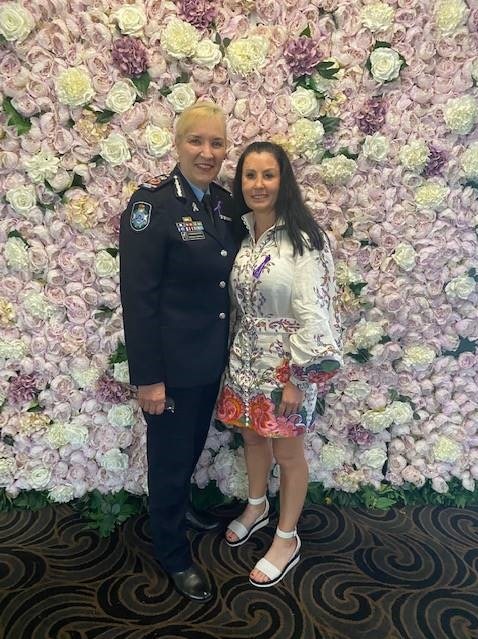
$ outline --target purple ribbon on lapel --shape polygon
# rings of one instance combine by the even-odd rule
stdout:
[[[271,259],[271,255],[266,255],[264,259],[253,271],[253,275],[256,279],[259,278],[263,270],[267,264]]]
[[[214,208],[214,212],[221,216],[222,212],[222,201],[218,201],[215,207]]]

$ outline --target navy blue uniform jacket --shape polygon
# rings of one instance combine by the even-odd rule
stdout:
[[[126,346],[131,384],[146,385],[161,382],[174,387],[190,387],[208,384],[217,380],[223,372],[227,357],[229,322],[229,304],[228,281],[236,251],[236,245],[232,235],[233,201],[229,192],[214,182],[209,186],[214,210],[215,224],[211,219],[176,166],[170,176],[160,183],[142,185],[133,195],[121,218],[120,237],[120,285]]]

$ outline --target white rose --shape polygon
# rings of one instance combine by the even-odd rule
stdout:
[[[403,242],[398,244],[395,248],[392,258],[396,263],[399,267],[406,271],[411,271],[415,267],[417,256],[415,249],[409,244]]]
[[[462,448],[460,444],[445,436],[440,436],[433,447],[433,451],[436,461],[452,463],[456,462],[462,455]]]
[[[391,415],[395,424],[400,425],[407,424],[413,420],[413,410],[408,402],[397,401],[393,401],[388,408]]]
[[[23,358],[28,352],[28,348],[26,344],[20,339],[11,339],[7,341],[0,339],[0,358],[5,359],[12,359],[19,360]]]
[[[436,359],[436,354],[434,349],[425,345],[413,345],[405,347],[402,361],[405,366],[419,370],[424,370]]]
[[[162,46],[172,58],[179,59],[194,56],[199,40],[199,33],[195,27],[186,22],[174,17],[168,23],[162,34],[161,41]]]
[[[105,100],[105,104],[108,109],[116,113],[124,113],[132,107],[137,97],[137,92],[132,82],[128,80],[122,80],[115,83],[111,88]]]
[[[432,480],[432,486],[433,490],[439,493],[443,494],[447,493],[449,489],[448,485],[443,477],[433,477]]]
[[[334,157],[324,159],[319,166],[319,172],[321,176],[327,184],[345,184],[352,178],[356,171],[357,165],[356,161],[341,154]]]
[[[435,23],[440,32],[444,35],[451,35],[460,27],[464,24],[467,18],[468,12],[467,6],[463,0],[439,0],[435,4],[434,10],[435,16]]]
[[[59,448],[64,446],[69,443],[68,436],[63,423],[56,422],[50,425],[49,424],[45,437],[48,442],[52,448]]]
[[[70,484],[64,484],[53,487],[49,492],[48,496],[51,501],[58,503],[67,503],[71,501],[74,497],[74,487]]]
[[[293,151],[298,155],[302,155],[311,161],[318,159],[323,152],[319,146],[325,134],[324,127],[320,121],[311,121],[305,118],[301,118],[291,125],[291,143]]]
[[[5,243],[4,248],[4,254],[8,267],[15,271],[26,271],[29,266],[29,259],[26,244],[18,237],[9,237]]]
[[[101,375],[101,372],[98,367],[90,366],[84,369],[74,368],[70,371],[71,376],[75,381],[80,388],[85,389],[91,389],[95,387],[96,383]]]
[[[88,428],[85,426],[71,422],[72,423],[65,424],[64,428],[66,436],[68,439],[68,443],[75,446],[84,446],[88,442],[89,436]]]
[[[360,274],[352,269],[350,267],[346,262],[342,261],[337,261],[335,265],[335,277],[336,281],[339,285],[344,286],[353,283],[361,282],[362,280]]]
[[[127,404],[123,405],[116,405],[112,406],[108,412],[108,419],[111,424],[118,427],[124,427],[122,428],[131,427],[135,422],[135,420],[133,408],[130,405]]]
[[[109,471],[125,471],[128,467],[128,456],[120,451],[117,447],[104,453],[101,457],[100,461],[100,465],[104,468]]]
[[[363,144],[362,151],[365,157],[376,162],[381,162],[385,160],[389,153],[390,143],[387,137],[377,133],[366,137]]]
[[[461,158],[461,164],[465,177],[472,180],[478,180],[478,142],[475,142],[468,147],[463,154]]]
[[[52,177],[48,179],[49,184],[54,191],[58,192],[62,192],[68,189],[71,185],[73,180],[73,176],[69,172],[62,168],[59,168],[58,172]]]
[[[291,94],[290,100],[292,108],[298,115],[304,118],[314,115],[317,112],[318,102],[315,92],[300,86]]]
[[[31,13],[17,2],[8,2],[0,7],[0,34],[8,41],[16,41],[21,42],[26,38],[35,26],[34,18]]]
[[[212,69],[222,60],[222,55],[220,46],[209,39],[203,39],[198,44],[194,56],[192,59],[194,63],[198,64],[200,66]]]
[[[401,148],[399,154],[399,159],[405,168],[419,173],[423,170],[429,158],[430,154],[429,150],[425,142],[422,140],[416,139],[418,140],[413,140]]]
[[[114,363],[113,378],[117,381],[123,383],[129,384],[130,383],[128,363],[126,362]]]
[[[372,51],[370,58],[371,72],[374,79],[380,82],[384,82],[391,81],[398,77],[402,65],[402,61],[398,53],[394,50],[388,47],[378,47]]]
[[[42,292],[31,291],[25,295],[23,302],[23,306],[26,312],[33,317],[45,320],[49,318],[54,313],[54,308],[48,301]]]
[[[196,101],[196,95],[191,84],[187,83],[178,83],[172,87],[171,93],[167,95],[166,99],[169,101],[176,113],[182,112],[186,108],[193,105]]]
[[[368,466],[373,469],[382,469],[384,464],[387,459],[387,455],[385,451],[379,448],[375,447],[368,450],[363,451],[359,456],[359,461],[360,465]]]
[[[32,184],[27,186],[20,186],[9,189],[6,193],[6,198],[9,203],[16,212],[26,216],[31,209],[36,206],[36,197],[35,188]]]
[[[173,136],[169,130],[151,124],[146,127],[145,136],[148,152],[155,157],[161,157],[171,150],[173,142]]]
[[[122,7],[115,11],[114,15],[121,33],[128,35],[139,35],[141,31],[146,24],[146,16],[142,8],[141,8],[136,5],[123,5]]]
[[[269,45],[268,40],[262,36],[256,35],[249,37],[241,38],[231,42],[227,48],[226,59],[232,70],[242,75],[246,75],[262,68],[266,62]]]
[[[24,166],[31,180],[35,183],[39,183],[54,177],[57,173],[60,162],[59,158],[45,151],[40,151],[26,160],[23,162]]]
[[[443,111],[445,123],[452,132],[463,135],[470,133],[475,126],[478,120],[478,104],[476,99],[470,95],[449,99],[446,104]]]
[[[61,72],[56,81],[56,91],[60,102],[70,106],[81,106],[89,103],[95,94],[88,72],[80,68],[72,67]]]
[[[332,470],[342,467],[347,458],[347,454],[344,448],[333,443],[327,443],[321,450],[319,456],[321,466],[327,470]]]
[[[392,7],[382,2],[376,2],[365,6],[362,10],[360,15],[362,24],[371,31],[373,32],[387,29],[392,25],[394,17],[394,11]]]
[[[115,276],[119,271],[119,261],[117,256],[113,257],[108,251],[104,250],[100,250],[97,254],[95,258],[95,262],[94,266],[96,274],[101,278],[106,278]]]
[[[353,341],[357,349],[358,348],[369,349],[379,343],[383,335],[383,329],[381,324],[376,322],[365,322],[358,324],[353,334]]]
[[[31,470],[27,479],[28,482],[34,490],[41,490],[45,488],[48,484],[51,478],[51,469],[44,466],[36,466]]]
[[[422,208],[428,208],[435,209],[441,206],[448,192],[447,188],[439,183],[430,181],[418,187],[415,193],[415,201],[417,205]]]
[[[363,381],[351,381],[344,390],[343,393],[347,396],[359,401],[366,399],[370,394],[371,390],[369,384]]]
[[[475,291],[476,285],[474,278],[468,276],[465,274],[452,279],[446,286],[445,289],[446,294],[451,297],[457,297],[464,300],[469,298],[471,294]]]
[[[390,427],[393,421],[393,416],[388,406],[385,409],[369,410],[364,413],[361,418],[361,425],[366,429],[373,433],[379,433]]]
[[[16,464],[14,458],[4,457],[0,457],[0,486],[4,487],[9,485],[13,479],[13,476],[16,469]]]
[[[124,136],[118,133],[111,133],[108,137],[100,142],[100,155],[113,166],[118,166],[129,160],[131,156],[127,141]]]

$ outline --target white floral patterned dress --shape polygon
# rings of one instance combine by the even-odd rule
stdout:
[[[334,307],[336,293],[333,261],[327,240],[322,251],[305,248],[303,255],[293,255],[293,247],[283,225],[279,222],[260,237],[256,243],[254,239],[253,214],[249,213],[242,217],[250,235],[244,239],[233,266],[230,281],[232,302],[235,313],[229,360],[217,406],[217,419],[230,426],[248,427],[265,437],[288,437],[302,435],[314,422],[316,402],[319,392],[323,393],[327,383],[342,363],[340,325]],[[289,380],[306,393],[300,412],[287,418],[276,416],[276,408],[280,402],[283,386]]]

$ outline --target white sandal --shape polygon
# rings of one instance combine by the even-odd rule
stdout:
[[[281,572],[280,570],[265,558],[261,558],[256,564],[254,568],[260,571],[268,577],[270,581],[260,582],[249,577],[249,582],[256,587],[265,588],[273,586],[280,582],[283,578],[300,560],[300,555],[301,541],[297,533],[297,528],[289,532],[285,532],[277,528],[275,534],[279,537],[285,539],[290,539],[295,538],[297,543],[296,548],[292,556]]]
[[[234,547],[239,546],[246,542],[251,536],[255,532],[268,525],[269,521],[269,503],[265,494],[263,497],[257,498],[248,498],[248,503],[252,505],[259,505],[265,502],[265,507],[263,512],[252,524],[249,528],[248,528],[237,519],[232,520],[227,528],[237,535],[238,539],[234,541],[229,541],[226,536],[225,540],[229,546]]]

